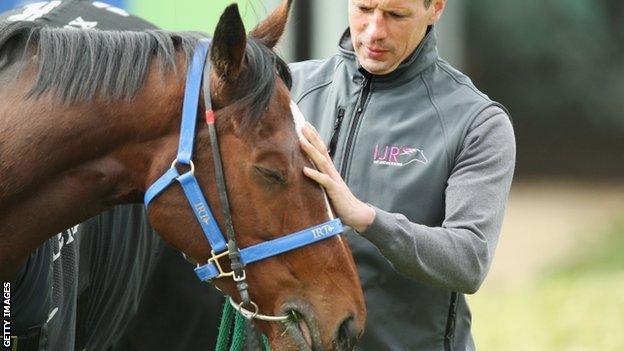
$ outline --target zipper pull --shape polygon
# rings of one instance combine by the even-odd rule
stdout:
[[[370,89],[372,78],[365,77],[363,82],[362,85],[362,91],[358,106],[357,107],[356,112],[359,116],[363,111],[363,107],[370,93]]]
[[[336,149],[338,138],[342,122],[346,112],[345,108],[341,106],[338,107],[338,112],[337,117],[335,121],[333,131],[328,150],[329,155],[333,159],[334,154]]]
[[[367,87],[372,79],[373,78],[365,77],[363,81],[363,86],[366,87]]]

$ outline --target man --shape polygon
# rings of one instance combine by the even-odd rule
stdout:
[[[515,142],[511,124],[505,109],[477,90],[468,78],[438,57],[433,27],[442,15],[447,0],[349,0],[349,27],[340,41],[339,53],[327,59],[293,64],[293,97],[305,115],[319,131],[307,126],[301,145],[321,170],[304,169],[304,173],[325,187],[338,216],[356,231],[347,235],[359,269],[368,309],[367,327],[359,347],[366,350],[475,350],[470,330],[471,315],[464,296],[477,291],[490,266],[498,239],[515,163]]]

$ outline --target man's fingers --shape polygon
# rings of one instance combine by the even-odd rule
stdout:
[[[306,121],[306,124],[303,129],[303,133],[307,140],[324,156],[328,154],[328,152],[325,144],[318,133],[310,123]]]
[[[340,175],[336,169],[331,158],[328,153],[324,143],[318,134],[309,123],[303,128],[304,134],[304,138],[301,139],[301,144],[304,150],[312,160],[319,170],[324,173],[335,179],[340,178]],[[317,140],[315,145],[310,139]]]
[[[333,180],[329,176],[314,169],[308,167],[304,167],[304,174],[315,181],[328,190],[333,186]]]
[[[331,174],[333,165],[314,145],[312,145],[309,141],[305,139],[301,139],[300,143],[302,147],[306,153],[311,159],[320,171],[324,173]]]

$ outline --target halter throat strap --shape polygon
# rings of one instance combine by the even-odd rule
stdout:
[[[240,259],[240,250],[236,241],[227,190],[218,140],[218,136],[216,131],[215,118],[211,100],[210,61],[208,59],[204,65],[203,84],[203,92],[206,120],[208,126],[215,172],[215,179],[217,183],[218,194],[223,214],[225,228],[228,241],[228,254],[230,261],[230,267],[233,273],[233,279],[236,283],[237,289],[241,298],[243,305],[250,305],[251,301],[248,291],[248,286],[244,266]]]

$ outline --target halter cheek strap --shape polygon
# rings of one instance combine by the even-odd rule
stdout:
[[[235,280],[243,301],[248,300],[246,278],[244,267],[249,264],[293,250],[331,237],[342,233],[343,227],[340,219],[334,219],[297,232],[251,246],[240,250],[237,245],[232,221],[215,125],[215,120],[210,97],[210,72],[207,57],[210,45],[210,39],[203,39],[197,44],[187,75],[178,153],[170,168],[148,188],[143,199],[147,208],[153,200],[175,182],[180,184],[200,226],[212,248],[212,256],[205,265],[196,267],[195,272],[200,280],[207,281],[229,276]],[[217,223],[195,176],[195,167],[192,160],[200,92],[203,84],[206,121],[208,125],[215,168],[215,178],[219,192],[219,197],[225,220],[224,226],[227,234],[227,242]],[[226,256],[230,257],[232,271],[225,272],[219,260]],[[189,169],[181,174],[177,167]]]
[[[180,137],[177,156],[170,169],[153,184],[147,190],[144,197],[146,207],[160,194],[175,182],[179,182],[211,247],[214,252],[221,252],[227,249],[226,243],[194,174],[195,169],[192,158],[197,120],[197,112],[203,73],[210,44],[210,39],[204,39],[199,42],[195,50],[187,75],[183,107]],[[176,166],[191,168],[186,173],[180,174]]]

